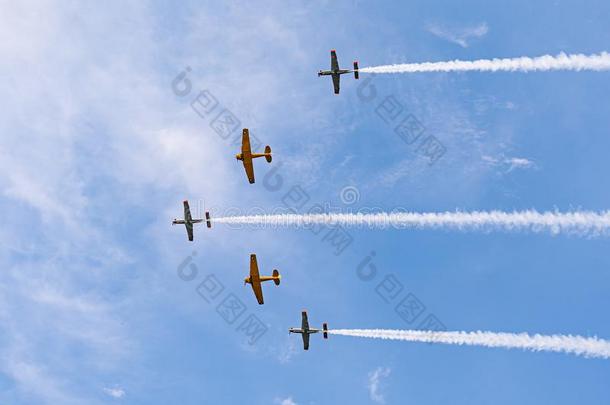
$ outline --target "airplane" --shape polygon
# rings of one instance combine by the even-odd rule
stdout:
[[[193,241],[193,224],[203,222],[203,219],[193,219],[190,210],[188,200],[183,200],[184,208],[184,219],[182,220],[175,219],[172,221],[172,225],[180,224],[184,224],[186,228],[189,241]],[[211,228],[211,221],[209,213],[207,210],[205,214],[206,218],[206,224],[208,228]]]
[[[322,332],[324,339],[328,339],[328,327],[327,323],[323,323],[323,328],[322,330],[314,328],[309,328],[307,313],[304,309],[302,312],[302,323],[301,328],[290,328],[288,333],[298,333],[302,335],[304,350],[309,350],[309,336],[310,334]]]
[[[244,284],[251,284],[254,293],[259,304],[262,305],[264,304],[262,288],[261,287],[261,283],[267,281],[274,281],[275,285],[279,287],[280,283],[281,277],[278,270],[274,269],[272,275],[273,276],[260,276],[257,263],[257,259],[255,254],[250,254],[250,275],[244,279]]]
[[[339,67],[336,52],[335,50],[331,50],[331,70],[320,70],[317,77],[329,75],[333,77],[332,78],[334,89],[334,94],[339,94],[340,88],[340,75],[353,72],[355,79],[359,79],[359,71],[358,62],[356,61],[353,62],[353,70],[341,69]]]
[[[255,182],[254,172],[252,160],[255,158],[264,157],[268,163],[271,163],[272,157],[271,149],[269,145],[266,146],[264,153],[252,153],[251,148],[249,136],[249,130],[244,127],[242,135],[242,142],[241,153],[236,154],[236,159],[242,161],[250,184],[256,183]]]

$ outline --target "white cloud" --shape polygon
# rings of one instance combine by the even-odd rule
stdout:
[[[230,5],[212,10],[196,4],[182,15],[177,32],[168,32],[153,7],[136,2],[112,6],[92,4],[24,1],[9,7],[0,18],[0,51],[3,56],[0,107],[7,119],[1,121],[0,170],[8,174],[0,179],[0,207],[7,218],[0,232],[0,266],[0,341],[0,372],[12,379],[16,389],[0,398],[0,402],[60,403],[94,403],[101,390],[98,384],[78,385],[76,375],[95,381],[97,376],[117,375],[145,380],[145,371],[134,358],[147,355],[145,333],[132,323],[149,323],[148,306],[167,291],[159,275],[183,253],[168,242],[168,221],[179,212],[181,199],[211,197],[215,206],[238,200],[235,190],[243,189],[243,170],[232,156],[239,147],[219,137],[189,106],[200,90],[210,89],[222,106],[234,112],[245,126],[265,128],[258,137],[279,152],[285,133],[277,130],[277,123],[290,115],[290,126],[305,127],[309,120],[333,115],[323,102],[312,103],[306,114],[293,114],[304,106],[292,101],[302,96],[291,91],[295,81],[307,67],[303,44],[309,44],[308,32],[302,33],[296,25],[308,23],[297,8],[275,8],[284,14],[271,15],[256,5]],[[183,99],[172,93],[171,80],[186,65],[192,67],[193,92]],[[153,241],[150,250],[129,247],[129,242]],[[184,230],[175,230],[176,240],[184,247]],[[283,69],[277,69],[277,55],[281,55]],[[228,25],[243,27],[238,30],[226,30]],[[265,176],[267,166],[257,176]],[[152,268],[141,268],[154,261]]]
[[[4,343],[0,348],[0,371],[14,382],[16,389],[1,395],[0,402],[73,403],[94,403],[100,387],[77,385],[75,375],[86,375],[91,382],[100,374],[123,373],[125,362],[139,354],[132,334],[124,324],[125,311],[120,309],[131,297],[120,292],[131,289],[130,278],[119,273],[129,257],[111,229],[117,209],[126,205],[123,199],[111,203],[105,200],[114,195],[133,198],[127,187],[140,182],[145,185],[160,182],[169,187],[192,183],[190,167],[167,152],[170,148],[147,134],[167,128],[162,118],[183,108],[171,95],[170,86],[151,71],[149,47],[156,42],[146,27],[153,26],[145,7],[126,5],[104,7],[32,2],[25,1],[10,8],[10,16],[0,16],[0,34],[7,39],[0,47],[5,57],[0,70],[0,76],[9,78],[0,83],[0,106],[10,119],[1,121],[0,170],[10,174],[0,180],[0,208],[10,216],[5,224],[8,229],[0,232],[0,244],[11,247],[9,252],[0,252],[0,264],[4,270],[0,276],[0,338]],[[206,158],[216,149],[210,142],[197,156]],[[138,23],[119,17],[138,15]],[[178,166],[178,174],[172,177],[169,168]],[[119,388],[113,394],[122,395]]]
[[[424,129],[420,139],[408,144],[398,137],[392,129],[379,120],[381,131],[394,139],[396,150],[403,153],[395,155],[390,151],[382,167],[373,178],[362,187],[361,191],[378,190],[380,186],[389,189],[399,186],[418,190],[418,200],[433,196],[428,192],[434,189],[434,197],[439,198],[438,190],[447,191],[447,196],[454,196],[455,192],[448,183],[458,183],[463,185],[462,191],[467,193],[479,187],[484,171],[480,170],[481,162],[472,159],[472,155],[478,155],[487,144],[487,131],[479,125],[476,116],[471,109],[455,96],[451,89],[439,78],[435,85],[429,86],[427,91],[417,91],[425,86],[420,83],[413,83],[414,90],[400,89],[400,102],[404,108],[415,116]],[[447,150],[432,166],[430,160],[420,149],[421,142],[429,136],[435,136]]]
[[[534,162],[529,160],[525,158],[510,158],[506,160],[508,161],[507,162],[510,166],[508,171],[512,171],[514,169],[526,169],[535,167],[535,166]]]
[[[514,171],[512,170],[520,169],[522,170],[536,168],[535,162],[526,158],[512,157],[505,157],[503,156],[496,158],[486,155],[482,156],[482,160],[491,166],[499,167],[507,173]]]
[[[289,397],[285,398],[276,398],[274,402],[275,404],[280,405],[299,405],[291,398],[293,397]]]
[[[440,38],[465,48],[469,47],[469,40],[481,38],[486,35],[489,30],[488,24],[484,22],[475,26],[458,29],[450,29],[437,24],[429,24],[426,29],[432,34]]]
[[[288,364],[291,360],[298,352],[294,339],[287,339],[287,342],[281,346],[278,355],[278,361],[282,364]]]
[[[124,397],[125,395],[125,391],[121,388],[103,388],[104,392],[111,397],[119,399]]]
[[[76,404],[80,402],[73,396],[67,396],[64,392],[64,382],[39,363],[25,360],[28,354],[26,350],[19,346],[22,344],[13,342],[7,355],[1,356],[3,363],[7,363],[2,369],[3,374],[12,379],[19,390],[26,390],[32,386],[36,387],[36,392],[31,395],[35,398],[42,398],[38,393],[43,392],[46,403]]]
[[[367,386],[369,393],[370,399],[377,403],[384,404],[386,400],[381,392],[382,379],[386,378],[391,374],[391,369],[382,367],[379,367],[373,371],[369,373],[367,384]]]

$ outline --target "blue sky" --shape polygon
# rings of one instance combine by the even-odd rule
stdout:
[[[341,95],[334,96],[329,78],[317,78],[316,71],[329,65],[328,49],[336,49],[342,66],[357,58],[362,66],[396,63],[608,51],[610,4],[602,1],[482,2],[367,2],[357,0],[329,2],[152,2],[71,3],[29,1],[3,4],[1,54],[1,193],[0,402],[26,404],[176,403],[331,404],[607,403],[610,398],[608,361],[550,353],[377,341],[332,336],[327,342],[313,335],[310,352],[301,352],[299,336],[288,336],[286,328],[298,325],[300,309],[307,308],[314,326],[325,321],[337,328],[416,328],[432,314],[448,329],[610,336],[607,240],[537,234],[349,229],[353,242],[339,254],[323,235],[304,230],[196,228],[195,243],[188,243],[184,229],[169,226],[172,218],[180,216],[183,198],[210,209],[213,215],[286,209],[286,196],[295,186],[308,194],[304,210],[318,203],[340,209],[418,210],[607,209],[610,193],[606,185],[610,75],[595,72],[414,74],[377,76],[371,79],[379,97],[367,103],[358,94],[364,82],[343,76]],[[235,154],[237,147],[214,132],[211,116],[200,117],[190,105],[204,89],[275,153],[272,166],[256,161],[257,184],[249,186]],[[400,139],[375,111],[384,99],[392,97],[446,147],[446,153],[434,164]],[[218,299],[234,294],[246,307],[243,317],[231,325],[197,293],[197,286],[211,274],[224,288]],[[278,268],[283,276],[281,287],[265,286],[266,305],[259,307],[243,282],[250,253],[257,253],[262,271]],[[412,294],[426,309],[410,324],[393,311],[397,301]],[[251,346],[237,327],[251,313],[267,326],[267,332]],[[375,288],[390,275],[403,287],[394,302],[386,303]],[[373,250],[376,275],[370,282],[359,279],[357,268]],[[176,96],[171,81],[188,66],[191,92]],[[182,281],[176,269],[194,252],[195,280]],[[346,205],[340,195],[348,187],[357,190],[357,201]],[[270,184],[282,178],[275,192]]]

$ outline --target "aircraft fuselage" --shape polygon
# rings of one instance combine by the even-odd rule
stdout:
[[[336,70],[321,70],[318,72],[318,76],[333,75],[339,75],[348,73],[352,73],[351,72],[350,70],[342,69],[338,69]]]
[[[270,156],[270,153],[250,153],[249,155],[252,159],[261,157],[265,157]],[[240,153],[235,156],[237,160],[242,161],[244,160],[244,154]],[[248,157],[249,156],[246,156],[246,160]]]
[[[312,334],[320,332],[320,330],[318,329],[304,329],[306,330],[299,328],[290,328],[289,331],[289,333],[305,334]]]
[[[278,278],[277,277],[271,276],[259,276],[258,279],[258,281],[262,282],[269,281],[274,281]],[[253,280],[251,276],[249,276],[244,279],[244,283],[247,284],[251,284],[254,282],[252,281],[257,282],[257,279]]]
[[[199,219],[185,220],[174,219],[172,222],[173,225],[180,224],[190,225],[198,223],[200,223],[204,220],[203,219]]]

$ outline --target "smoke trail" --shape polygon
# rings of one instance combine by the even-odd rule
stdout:
[[[361,68],[359,72],[376,73],[404,73],[427,72],[472,71],[515,71],[524,72],[535,71],[568,70],[576,71],[587,70],[595,71],[610,70],[610,54],[603,52],[599,54],[588,55],[578,54],[569,55],[562,53],[556,56],[547,55],[533,58],[527,57],[497,59],[486,59],[471,61],[454,60],[454,61],[398,64]]]
[[[610,358],[610,341],[605,340],[594,337],[588,338],[580,336],[564,335],[530,335],[526,333],[519,334],[486,332],[480,331],[472,332],[450,331],[452,332],[438,331],[397,330],[379,329],[337,329],[328,331],[329,334],[380,339],[400,340],[404,341],[492,347],[498,347],[512,349],[521,349],[533,351],[545,351],[567,353],[585,357]]]
[[[374,228],[386,228],[391,225],[396,228],[417,229],[441,229],[491,231],[497,230],[506,231],[522,231],[576,234],[582,236],[597,236],[609,234],[610,228],[610,211],[600,212],[570,212],[566,213],[552,212],[523,211],[519,212],[506,212],[496,211],[482,212],[456,212],[422,213],[409,212],[364,214],[360,213],[295,214],[262,215],[221,217],[213,220],[218,223],[269,226],[275,227],[282,226],[308,227],[314,225],[341,225],[347,227],[356,226]]]

